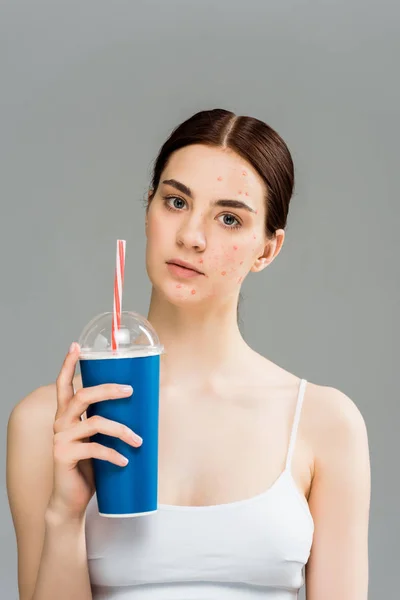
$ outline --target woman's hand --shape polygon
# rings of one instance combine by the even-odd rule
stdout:
[[[90,404],[101,401],[129,397],[134,392],[131,387],[125,388],[116,384],[106,384],[80,389],[74,394],[73,379],[80,349],[78,344],[72,344],[71,349],[65,359],[57,380],[57,408],[53,428],[54,435],[53,454],[54,467],[53,488],[48,508],[65,518],[82,518],[89,502],[95,491],[94,475],[91,459],[95,458],[108,461],[122,467],[127,464],[127,459],[115,450],[98,443],[90,442],[89,436],[100,433],[119,438],[134,447],[140,446],[142,442],[141,438],[123,424],[98,416],[93,416],[82,421],[81,417]]]

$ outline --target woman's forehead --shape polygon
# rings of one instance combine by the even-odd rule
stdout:
[[[162,180],[173,178],[187,185],[195,193],[209,192],[221,194],[225,190],[236,196],[240,192],[244,195],[260,196],[261,200],[265,195],[265,184],[259,175],[249,163],[231,149],[208,146],[197,144],[179,149],[172,154],[162,175]]]

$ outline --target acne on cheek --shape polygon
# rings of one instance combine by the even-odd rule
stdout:
[[[231,267],[229,273],[233,278],[237,270],[244,264],[244,260],[237,261],[239,257],[237,253],[240,248],[236,245],[232,245],[233,252],[225,252],[225,260],[230,263]],[[227,276],[227,272],[228,271],[224,270],[219,273],[223,276]],[[254,233],[253,236],[255,240],[257,237]]]
[[[224,276],[230,275],[230,278],[234,278],[238,270],[239,270],[239,274],[242,269],[240,268],[244,264],[244,260],[239,261],[232,255],[228,255],[227,258],[231,264],[232,265],[230,269],[229,268],[229,272],[225,270],[221,271],[219,275]],[[235,246],[236,251],[239,248]]]

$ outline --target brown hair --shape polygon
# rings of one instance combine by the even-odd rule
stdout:
[[[273,238],[277,229],[285,229],[289,210],[289,205],[294,186],[294,168],[290,151],[283,140],[274,129],[259,119],[248,116],[237,116],[233,112],[222,109],[213,109],[198,112],[176,127],[162,146],[155,161],[151,182],[152,193],[149,199],[150,203],[156,192],[163,172],[172,153],[181,148],[194,144],[201,144],[218,147],[227,147],[233,150],[250,164],[258,173],[264,181],[266,188],[266,213],[265,232],[268,239]]]

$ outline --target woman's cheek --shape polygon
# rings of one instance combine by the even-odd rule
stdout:
[[[227,252],[227,260],[232,279],[234,279],[237,284],[241,284],[245,278],[250,268],[249,259],[249,255],[254,256],[257,252],[258,242],[260,238],[258,234],[255,232],[251,234],[251,242],[250,247],[247,245],[234,244],[231,249]]]
[[[168,228],[165,227],[165,222],[160,218],[153,214],[148,216],[147,237],[149,241],[153,246],[157,247],[157,246],[161,247]]]
[[[238,244],[234,244],[223,252],[223,257],[216,269],[217,274],[222,278],[224,278],[235,281],[240,279],[241,282],[245,273],[244,265],[245,263],[245,253]]]

